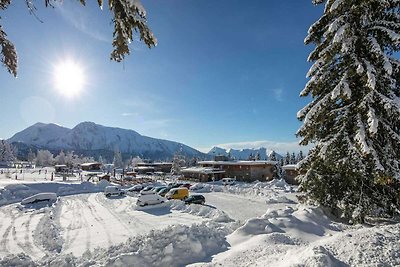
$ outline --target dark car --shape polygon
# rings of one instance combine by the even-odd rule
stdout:
[[[168,190],[172,189],[167,187],[162,189],[158,192],[159,195],[165,197],[165,195],[170,191]]]
[[[153,186],[148,186],[144,187],[141,191],[149,191],[153,189],[155,187]]]
[[[184,200],[185,204],[202,204],[202,206],[205,202],[205,197],[202,195],[192,195],[190,196]]]

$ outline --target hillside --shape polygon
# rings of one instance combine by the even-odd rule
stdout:
[[[54,153],[61,150],[68,151],[72,150],[88,156],[96,156],[101,155],[112,156],[115,151],[120,151],[125,157],[130,156],[139,156],[152,159],[170,159],[178,152],[183,155],[190,157],[203,157],[204,154],[186,145],[176,142],[143,136],[133,130],[110,127],[99,125],[92,122],[83,122],[70,129],[54,124],[37,123],[12,136],[8,141],[17,145],[17,147],[23,147],[26,152],[31,146],[33,150],[40,149],[48,149]]]

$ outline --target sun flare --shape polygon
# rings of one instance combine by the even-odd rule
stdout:
[[[67,97],[73,97],[79,95],[83,88],[85,80],[85,76],[82,68],[79,64],[75,62],[70,60],[65,61],[61,62],[57,65],[55,67],[54,75],[55,87],[61,94]]]

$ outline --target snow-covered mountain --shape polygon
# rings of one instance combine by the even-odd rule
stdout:
[[[43,149],[48,149],[54,151],[61,150],[72,150],[81,152],[96,151],[106,151],[110,152],[119,151],[124,154],[135,155],[153,159],[159,159],[172,158],[177,151],[186,156],[200,156],[205,155],[200,152],[186,145],[176,142],[143,136],[132,130],[102,126],[91,122],[83,122],[71,129],[52,124],[37,123],[14,135],[8,141],[13,143],[17,142]]]
[[[276,159],[279,160],[283,157],[281,155],[273,151],[269,151],[265,148],[261,147],[262,148],[240,149],[242,150],[232,149],[228,150],[221,148],[217,147],[213,147],[207,154],[211,156],[223,155],[226,156],[231,155],[229,156],[233,159],[240,160],[245,160],[249,159],[250,155],[254,156],[259,155],[261,160],[268,159],[270,159],[272,153],[275,153]]]

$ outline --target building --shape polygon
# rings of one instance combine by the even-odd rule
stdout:
[[[84,163],[80,165],[82,170],[87,171],[100,171],[102,166],[102,163],[94,162],[90,163]]]
[[[68,166],[63,164],[59,164],[61,165],[55,165],[55,172],[57,173],[64,172],[68,172],[69,170]]]
[[[284,174],[283,177],[287,183],[295,185],[298,185],[299,183],[296,179],[296,178],[300,173],[297,165],[286,165],[282,166],[282,168],[284,170]]]
[[[138,168],[144,170],[146,166],[149,169],[145,172],[157,172],[170,173],[171,171],[172,166],[172,162],[159,162],[151,163],[143,162],[141,163],[137,163],[135,170]]]
[[[225,173],[225,177],[235,178],[236,180],[241,181],[252,182],[257,180],[261,181],[265,181],[272,180],[274,175],[276,171],[276,161],[263,161],[258,161],[201,161],[197,163],[202,167],[223,170]]]
[[[224,170],[207,167],[191,167],[189,168],[185,168],[181,170],[181,173],[184,177],[184,179],[197,181],[200,182],[209,182],[215,180],[220,180],[225,177],[225,172]]]

